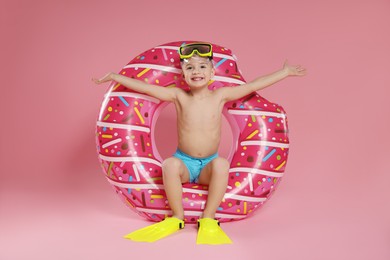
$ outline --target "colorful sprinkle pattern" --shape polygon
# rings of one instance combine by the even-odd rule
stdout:
[[[154,221],[160,221],[171,214],[163,187],[161,166],[162,160],[154,144],[154,127],[160,111],[167,104],[151,97],[130,90],[119,84],[112,82],[103,102],[97,123],[96,138],[100,162],[107,179],[113,186],[116,192],[124,202],[138,214]],[[222,222],[243,219],[260,207],[270,198],[280,181],[286,166],[288,154],[288,143],[287,118],[282,107],[269,101],[254,93],[241,99],[226,104],[223,112],[232,127],[235,143],[230,160],[229,182],[225,196],[217,211],[216,218]],[[189,90],[181,75],[180,63],[177,51],[180,45],[191,42],[173,42],[161,45],[146,51],[132,60],[121,70],[120,74],[164,87],[177,87]],[[213,44],[216,76],[209,86],[210,90],[225,86],[238,86],[245,82],[237,66],[235,58],[229,49]],[[207,186],[192,184],[183,184],[183,201],[186,223],[195,223],[204,209],[207,198]]]

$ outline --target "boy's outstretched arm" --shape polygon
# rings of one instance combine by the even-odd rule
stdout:
[[[104,83],[110,81],[114,81],[130,89],[140,93],[143,93],[156,98],[163,101],[167,101],[172,102],[175,100],[177,93],[177,88],[166,88],[161,86],[148,84],[142,81],[131,78],[118,74],[112,72],[107,74],[103,77],[99,79],[93,78],[91,79],[97,84]]]
[[[284,64],[283,68],[270,74],[260,77],[246,84],[244,84],[238,87],[232,87],[220,88],[221,91],[223,91],[223,97],[225,101],[229,101],[238,99],[243,97],[251,93],[265,88],[289,76],[302,76],[306,75],[306,69],[301,67],[300,65],[289,65],[286,60]]]

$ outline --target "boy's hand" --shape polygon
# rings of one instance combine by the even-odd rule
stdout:
[[[92,77],[92,81],[96,83],[96,84],[100,84],[108,81],[112,81],[112,74],[111,72],[107,74],[103,77],[99,79],[93,78]]]
[[[288,75],[295,76],[302,76],[306,75],[306,69],[301,67],[301,65],[289,65],[287,59],[284,64],[283,69],[287,71],[288,73]]]

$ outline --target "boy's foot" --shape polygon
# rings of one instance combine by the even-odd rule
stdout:
[[[124,238],[129,239],[140,242],[154,242],[167,236],[172,234],[181,229],[184,228],[184,221],[174,217],[170,218],[167,218],[160,222],[135,231],[129,234],[124,236]]]
[[[231,244],[232,242],[230,239],[220,227],[218,221],[210,218],[203,218],[198,220],[198,229],[197,244],[209,244],[213,245],[224,244]]]

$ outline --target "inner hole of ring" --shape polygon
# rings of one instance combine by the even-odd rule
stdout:
[[[163,160],[172,156],[176,151],[178,142],[177,137],[177,124],[176,122],[177,118],[175,109],[174,104],[171,103],[164,107],[161,111],[155,125],[154,138],[155,142],[155,146],[158,152]],[[221,136],[219,148],[218,152],[220,157],[228,159],[229,154],[233,143],[233,136],[232,132],[231,127],[224,115],[222,119],[221,132]]]

